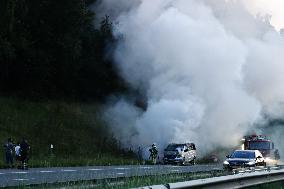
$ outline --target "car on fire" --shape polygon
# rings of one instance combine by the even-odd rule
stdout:
[[[163,158],[164,164],[177,164],[184,165],[188,163],[193,165],[195,164],[196,156],[196,148],[194,143],[180,143],[182,144],[171,143],[165,148],[164,153],[164,160]]]
[[[259,150],[236,150],[229,156],[227,156],[227,158],[223,163],[224,169],[232,170],[232,169],[248,167],[262,166],[266,166],[266,164],[265,160],[263,156]]]

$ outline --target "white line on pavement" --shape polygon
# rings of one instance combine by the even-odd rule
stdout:
[[[67,172],[76,172],[78,170],[62,170],[60,171]]]
[[[40,171],[40,173],[52,173],[56,171],[54,171]]]
[[[14,179],[12,180],[19,181],[28,181],[30,179]]]
[[[124,175],[126,173],[115,173],[118,175]]]
[[[93,171],[100,171],[104,169],[88,169],[86,170]]]
[[[13,174],[27,174],[29,172],[10,172]]]
[[[114,169],[121,170],[129,170],[131,168],[116,168]]]

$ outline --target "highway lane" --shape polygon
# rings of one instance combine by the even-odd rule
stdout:
[[[116,166],[100,166],[78,167],[68,167],[46,168],[31,168],[27,170],[13,169],[0,169],[0,187],[24,185],[37,184],[52,183],[74,181],[78,181],[91,180],[112,178],[116,178],[138,176],[151,175],[162,174],[179,173],[202,172],[217,170],[222,170],[222,165],[218,164],[214,164],[210,165],[205,165],[183,166],[159,165],[138,165]]]

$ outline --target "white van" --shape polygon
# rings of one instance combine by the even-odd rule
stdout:
[[[195,164],[196,156],[196,148],[194,143],[184,143],[180,144],[172,143],[165,148],[164,153],[164,160],[163,158],[164,164],[169,164],[173,163],[183,165],[188,164],[186,163],[193,165]]]

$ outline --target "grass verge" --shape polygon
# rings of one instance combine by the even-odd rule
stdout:
[[[4,143],[10,136],[16,142],[21,140],[22,137],[25,137],[31,145],[30,164],[31,167],[73,166],[101,165],[136,164],[136,158],[132,153],[128,153],[122,150],[118,142],[116,141],[108,127],[102,119],[102,105],[94,103],[62,102],[53,101],[43,102],[33,102],[16,98],[0,97],[0,142]],[[0,168],[4,166],[4,150],[0,150]],[[54,147],[53,152],[51,155],[49,147],[52,143]]]

